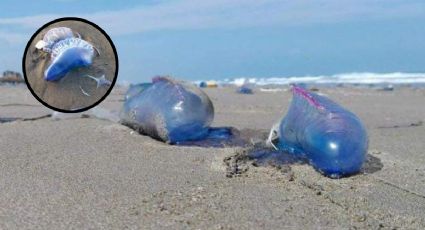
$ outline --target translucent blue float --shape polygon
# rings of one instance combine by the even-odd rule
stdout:
[[[50,53],[52,52],[52,48],[54,44],[61,40],[74,37],[74,33],[70,28],[64,27],[55,27],[57,28],[53,28],[46,32],[46,33],[43,37],[43,39],[37,42],[35,46],[37,49],[41,49],[45,52]],[[79,34],[77,33],[78,38],[81,38]]]
[[[44,79],[48,81],[56,81],[64,77],[67,73],[73,69],[80,67],[85,67],[91,65],[94,54],[94,49],[92,45],[85,41],[79,38],[72,37],[61,40],[54,44],[51,53],[51,62],[49,66],[45,71],[44,75]]]
[[[307,159],[314,168],[325,175],[333,178],[337,178],[359,172],[365,160],[368,146],[368,138],[365,128],[359,118],[354,114],[327,98],[307,91],[307,90],[297,86],[292,87],[293,98],[288,112],[279,125],[273,128],[270,135],[269,140],[279,150]],[[277,137],[272,137],[274,132]]]
[[[237,93],[242,94],[253,94],[253,92],[252,88],[248,87],[250,86],[244,85],[240,87],[236,90]]]
[[[213,146],[219,142],[227,141],[232,135],[232,130],[229,128],[211,128],[210,126],[214,117],[214,110],[212,102],[206,94],[197,87],[191,84],[164,77],[155,77],[151,83],[140,84],[131,86],[126,94],[123,108],[120,115],[121,123],[130,127],[142,133],[170,144],[179,144],[196,145],[196,141],[206,140],[206,145]]]

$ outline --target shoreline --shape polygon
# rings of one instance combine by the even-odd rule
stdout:
[[[238,165],[243,172],[230,178],[226,176],[229,169],[227,165],[244,148],[212,148],[172,146],[134,132],[129,128],[113,122],[94,118],[74,117],[56,120],[49,117],[31,120],[0,123],[0,187],[3,195],[0,199],[0,227],[5,228],[64,228],[73,226],[79,228],[268,228],[290,227],[295,228],[368,228],[391,227],[425,228],[425,185],[421,182],[425,173],[423,153],[425,132],[424,117],[425,109],[424,105],[425,89],[402,87],[387,91],[365,88],[338,88],[318,88],[318,92],[326,95],[358,115],[363,121],[369,133],[369,170],[353,176],[337,180],[324,177],[308,165],[296,164],[279,169],[271,167],[257,167],[248,162]],[[213,102],[215,110],[214,127],[229,126],[242,130],[248,129],[258,134],[267,132],[273,124],[285,115],[291,99],[291,91],[263,92],[254,87],[254,95],[236,94],[236,87],[203,88]],[[40,117],[53,112],[36,101],[25,87],[0,87],[0,117],[31,118]],[[97,107],[112,112],[119,112],[125,90],[118,87]]]

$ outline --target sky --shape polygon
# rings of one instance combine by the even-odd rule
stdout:
[[[32,34],[45,23],[60,17],[81,17],[96,23],[108,33],[116,46],[119,58],[119,70],[118,81],[143,82],[156,75],[168,75],[187,80],[200,80],[251,77],[261,78],[318,75],[328,75],[355,72],[373,72],[380,73],[403,72],[425,72],[425,0],[238,0],[148,0],[144,1],[56,0],[22,1],[12,0],[2,0],[0,4],[0,72],[7,69],[20,71],[24,49]]]

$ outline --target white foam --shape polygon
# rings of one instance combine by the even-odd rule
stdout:
[[[232,79],[226,79],[222,81],[216,81],[220,84],[229,84],[239,86],[247,82],[251,84],[260,85],[284,85],[304,83],[309,84],[425,84],[425,73],[404,73],[400,72],[388,73],[373,73],[367,72],[359,73],[353,72],[355,73],[347,73],[332,75],[304,76],[275,77],[267,78],[256,78],[244,77]]]

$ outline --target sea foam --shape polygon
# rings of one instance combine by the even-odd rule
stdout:
[[[405,73],[401,72],[387,73],[354,72],[352,73],[347,73],[331,75],[303,76],[276,77],[266,78],[255,78],[245,77],[221,80],[217,80],[216,82],[221,85],[233,85],[240,86],[244,84],[263,85],[285,85],[305,83],[306,84],[364,84],[425,84],[425,73]],[[194,81],[195,84],[203,81]]]

